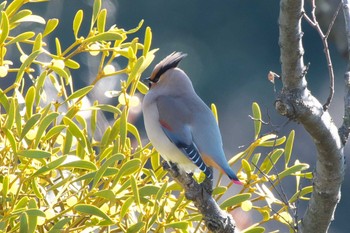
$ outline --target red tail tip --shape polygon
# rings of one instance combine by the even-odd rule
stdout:
[[[239,185],[244,185],[241,181],[237,180],[233,180],[232,178],[232,182]]]

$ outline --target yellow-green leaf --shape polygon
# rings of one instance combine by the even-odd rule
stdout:
[[[40,50],[42,47],[42,34],[40,33],[36,36],[32,50],[32,52],[34,52]]]
[[[46,151],[32,149],[30,150],[18,151],[17,154],[21,156],[23,156],[29,158],[37,158],[35,159],[47,158],[51,156],[51,153],[50,153]]]
[[[134,197],[129,197],[123,204],[121,208],[120,215],[120,219],[123,219],[124,217],[128,212],[130,208],[130,207],[134,202]]]
[[[6,13],[7,12],[2,11],[1,29],[2,31],[0,35],[0,45],[4,43],[7,38],[9,34],[9,22],[8,17]]]
[[[150,27],[147,27],[145,33],[144,45],[143,52],[143,56],[146,56],[148,52],[150,49],[152,38],[152,32]]]
[[[38,128],[36,138],[35,136],[34,148],[36,148],[41,140],[43,135],[45,131],[48,127],[59,115],[58,113],[53,112],[46,116],[41,120]]]
[[[101,8],[101,0],[94,0],[93,9],[91,24],[91,28],[90,26],[91,30],[96,20]]]
[[[19,42],[22,42],[31,38],[35,36],[35,33],[31,31],[27,31],[29,32],[25,32],[18,35],[12,39],[8,42],[6,44],[8,45]]]
[[[125,156],[120,156],[120,154],[117,154],[113,155],[105,161],[102,165],[97,171],[94,177],[92,187],[91,185],[91,189],[94,189],[98,184],[100,180],[106,171],[108,167],[112,166],[114,163],[124,157]],[[127,163],[124,164],[124,165],[125,166]]]
[[[293,130],[292,130],[289,135],[286,142],[285,147],[285,168],[289,167],[288,166],[288,162],[289,163],[292,152],[294,140],[295,135],[295,131]]]
[[[32,176],[33,177],[38,176],[42,174],[52,170],[58,167],[59,166],[66,160],[67,156],[63,156],[49,163],[44,166],[43,166],[35,172]]]
[[[25,97],[26,113],[26,115],[29,119],[32,115],[33,109],[35,97],[35,90],[34,86],[31,86],[28,90]]]
[[[188,228],[188,223],[189,225],[188,221],[178,221],[180,222],[175,222],[169,223],[165,225],[165,228],[169,228],[180,229],[186,232]]]
[[[122,36],[116,32],[105,32],[88,38],[83,42],[88,43],[90,43],[98,41],[108,41],[121,40],[122,38]]]
[[[59,166],[62,168],[73,168],[80,169],[91,170],[96,171],[97,170],[97,166],[93,163],[89,161],[85,160],[76,160],[78,161],[74,161],[62,164],[62,165]]]
[[[144,227],[145,223],[143,222],[140,222],[136,223],[128,228],[127,231],[127,233],[141,232],[141,229]]]
[[[81,10],[79,10],[76,14],[73,21],[73,29],[74,35],[76,39],[78,38],[78,34],[83,18],[83,11]]]
[[[219,187],[215,187],[213,190],[212,196],[213,194],[213,196],[216,195],[220,195],[226,192],[227,191],[227,187],[225,186],[217,186]]]
[[[141,94],[146,94],[147,93],[149,89],[148,88],[145,84],[140,81],[139,80],[137,86],[138,92],[139,90]]]
[[[221,209],[223,209],[234,206],[244,201],[248,200],[251,196],[251,194],[249,193],[241,193],[243,194],[238,194],[225,200],[220,206]]]
[[[261,113],[259,105],[255,102],[253,102],[252,107],[253,118],[254,124],[255,136],[254,140],[258,139],[261,129],[262,122],[261,121]]]
[[[309,165],[305,163],[299,163],[301,164],[297,164],[290,167],[286,169],[280,173],[279,174],[279,179],[283,179],[285,177],[293,174],[297,172],[299,172],[303,170],[305,170],[309,168]]]
[[[39,113],[37,114],[35,114],[31,116],[24,126],[21,133],[20,139],[23,139],[32,127],[38,122],[41,117],[41,114]]]
[[[3,128],[2,130],[3,130],[6,136],[6,138],[10,143],[12,151],[15,153],[17,152],[17,144],[14,136],[12,131],[7,128]]]
[[[59,20],[55,18],[51,18],[53,19],[49,19],[47,23],[43,33],[43,37],[47,36],[49,34],[53,31],[54,31],[57,26],[59,22]]]
[[[99,33],[103,33],[105,30],[106,19],[107,11],[106,9],[102,9],[99,14],[98,16],[97,23],[97,28]]]
[[[252,228],[250,227],[245,230],[241,231],[241,233],[263,233],[265,232],[265,228],[260,226],[256,226]]]
[[[16,79],[15,83],[20,84],[21,81],[25,71],[30,65],[37,57],[41,52],[40,50],[35,50],[37,51],[32,52],[22,64],[20,67],[19,71],[17,73]]]
[[[276,164],[279,159],[283,153],[284,151],[284,150],[280,148],[275,150],[271,153],[269,153],[260,167],[261,170],[266,174],[268,174],[271,170]]]
[[[74,69],[78,69],[80,68],[80,64],[77,62],[71,59],[68,59],[64,61],[66,66],[69,68]]]
[[[20,216],[20,226],[19,233],[28,233],[29,229],[28,222],[28,217],[26,213],[22,213]]]
[[[99,191],[93,194],[95,195],[95,196],[104,198],[110,201],[112,201],[116,198],[115,197],[114,193],[110,190],[103,190]]]
[[[86,145],[86,138],[81,129],[70,119],[66,117],[64,117],[63,120],[66,126],[67,124],[68,128],[68,131],[75,137],[76,137],[77,140],[85,149]]]
[[[313,187],[312,186],[309,186],[305,187],[299,191],[294,194],[289,200],[289,203],[292,203],[296,201],[297,199],[302,198],[306,195],[310,193],[312,193],[313,189]]]
[[[83,214],[92,215],[100,217],[107,221],[109,224],[113,224],[114,223],[110,217],[98,208],[96,206],[85,204],[79,204],[74,207],[75,210]]]
[[[64,103],[77,98],[81,98],[87,95],[94,87],[93,85],[89,85],[91,86],[87,86],[76,91],[69,96],[63,103]]]
[[[43,138],[43,142],[44,141],[51,139],[51,138],[56,136],[61,133],[63,129],[67,128],[67,126],[63,125],[58,125],[53,127],[52,127]]]

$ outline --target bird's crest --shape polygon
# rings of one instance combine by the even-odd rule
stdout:
[[[174,52],[172,53],[166,57],[156,65],[150,77],[149,78],[150,81],[154,83],[158,82],[159,79],[161,75],[165,73],[169,69],[177,67],[177,66],[182,59],[183,58],[187,56],[188,55],[180,52]]]

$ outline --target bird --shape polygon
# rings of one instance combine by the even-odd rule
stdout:
[[[242,184],[228,163],[223,148],[222,139],[218,124],[211,110],[196,93],[190,79],[184,71],[177,66],[180,62],[187,54],[179,52],[173,52],[157,64],[149,77],[145,79],[149,85],[149,90],[144,97],[142,104],[143,115],[146,133],[153,146],[166,161],[176,164],[187,173],[192,173],[200,170],[205,173],[207,178],[213,179],[213,171],[208,167],[214,167],[228,176],[231,181],[237,184]]]

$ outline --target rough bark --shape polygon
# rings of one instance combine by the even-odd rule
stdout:
[[[304,0],[280,0],[280,7],[279,25],[280,31],[279,39],[281,54],[282,78],[283,88],[275,103],[276,110],[281,114],[302,124],[313,139],[317,149],[316,164],[313,181],[313,190],[309,204],[299,227],[300,232],[317,233],[327,232],[330,224],[334,216],[336,206],[340,199],[340,190],[344,175],[344,155],[343,148],[346,141],[342,141],[337,128],[332,119],[328,111],[324,111],[322,105],[310,92],[307,88],[306,75],[306,70],[303,59],[304,50],[302,44],[302,34],[301,23],[303,12]]]
[[[198,210],[203,216],[203,219],[207,228],[214,233],[235,233],[235,222],[230,214],[220,209],[214,198],[212,196],[212,179],[205,179],[204,183],[198,184],[193,178],[191,174],[188,174],[182,170],[178,168],[176,164],[171,163],[171,167],[165,162],[163,166],[177,182],[181,184],[185,191],[185,195],[187,199],[192,201]]]

